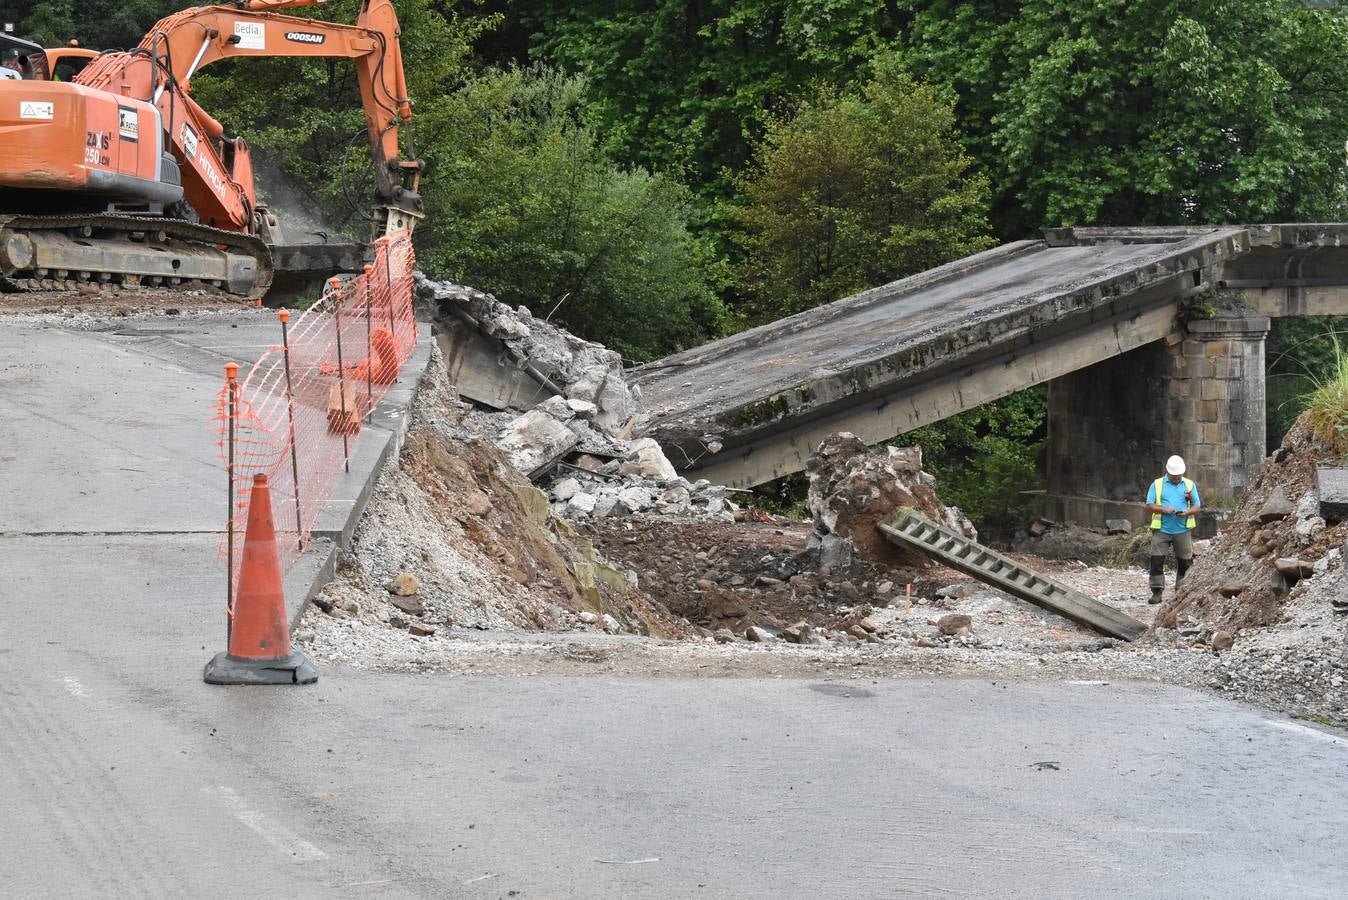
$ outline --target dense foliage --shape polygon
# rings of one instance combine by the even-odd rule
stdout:
[[[891,56],[877,64],[874,76],[859,89],[838,94],[824,90],[789,113],[769,118],[751,164],[731,180],[741,199],[731,207],[731,219],[742,229],[733,236],[742,254],[737,283],[753,319],[768,321],[850,295],[991,246],[986,219],[987,181],[970,170],[971,162],[955,141],[953,109],[928,86],[915,82]]]
[[[720,304],[709,285],[710,259],[686,227],[691,198],[688,189],[669,177],[611,163],[599,134],[584,122],[579,107],[587,86],[584,79],[541,70],[488,71],[426,113],[421,128],[423,154],[430,168],[424,191],[428,216],[421,232],[421,266],[491,292],[509,304],[523,303],[580,333],[599,339],[634,361],[654,358],[689,339],[713,333],[720,317]]]
[[[430,216],[418,235],[421,258],[434,273],[479,285],[642,359],[697,342],[723,329],[806,308],[981,248],[989,237],[1024,238],[1047,226],[1345,219],[1344,140],[1348,133],[1348,11],[1289,0],[804,0],[397,0],[412,95],[417,103],[417,154],[429,163],[424,184]],[[216,67],[193,86],[205,106],[255,146],[272,203],[288,188],[335,227],[359,231],[368,186],[362,124],[351,70],[345,64],[265,60]],[[920,432],[930,462],[973,509],[992,509],[1032,479],[1044,396],[1037,390]],[[131,45],[175,0],[14,0],[4,14],[35,39],[102,47]],[[1313,379],[1328,376],[1333,352],[1324,324],[1280,321],[1270,341],[1270,421],[1280,429]],[[359,0],[296,12],[351,22]]]
[[[903,39],[915,71],[956,91],[967,141],[993,177],[996,199],[994,218],[1002,236],[1021,237],[1045,226],[1085,224],[1158,224],[1257,221],[1314,221],[1340,217],[1343,203],[1343,124],[1348,107],[1348,69],[1343,52],[1348,26],[1342,10],[1312,10],[1296,0],[1026,0],[1013,4],[985,0],[924,3]]]
[[[936,476],[943,502],[961,507],[983,530],[1007,536],[1024,521],[1021,492],[1044,487],[1042,456],[1047,437],[1045,413],[1047,390],[1041,386],[1015,393],[1001,401],[970,410],[933,425],[920,428],[897,439],[894,443],[920,445],[924,452],[924,466]]]

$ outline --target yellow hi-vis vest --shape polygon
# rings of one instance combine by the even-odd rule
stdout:
[[[1156,480],[1154,489],[1157,505],[1161,505],[1162,489],[1167,477],[1163,476]],[[1162,525],[1162,514],[1154,512],[1150,526],[1151,530],[1159,530]],[[1187,493],[1191,493],[1194,489],[1194,483],[1186,477],[1181,479]],[[1187,529],[1192,529],[1196,527],[1196,519],[1192,515],[1187,518],[1185,524]]]

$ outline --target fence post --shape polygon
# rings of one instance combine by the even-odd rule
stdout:
[[[227,599],[226,617],[227,642],[232,633],[234,558],[234,530],[235,514],[234,493],[236,430],[238,384],[237,380],[238,364],[231,362],[225,365],[227,405]]]
[[[349,454],[347,408],[348,398],[345,389],[345,375],[342,343],[341,298],[338,294],[341,282],[339,278],[334,277],[328,281],[330,291],[329,296],[333,298],[332,305],[335,323],[340,405],[341,414],[340,427],[342,437],[344,460],[344,470],[349,473]]]
[[[367,340],[366,369],[367,393],[367,421],[372,421],[374,406],[372,396],[372,375],[374,363],[372,352],[372,298],[371,281],[373,270],[373,265],[367,264],[363,266],[363,278]]]
[[[391,242],[387,235],[382,238],[382,244],[384,251],[384,261],[387,303],[390,334],[394,339],[394,343],[400,362],[402,353],[396,330],[393,307],[394,297],[392,289],[390,261],[391,253]]]
[[[304,544],[297,458],[295,415],[295,403],[293,389],[290,349],[288,341],[288,327],[289,311],[283,309],[278,312],[282,332],[284,365],[288,406],[288,440],[292,465],[293,500],[294,500],[297,531],[297,547],[302,553]]]

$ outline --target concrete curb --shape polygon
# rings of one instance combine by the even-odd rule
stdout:
[[[375,483],[387,464],[398,457],[405,440],[411,416],[411,406],[429,363],[434,342],[430,323],[418,323],[419,334],[416,348],[394,384],[374,411],[371,423],[364,428],[352,458],[352,469],[338,482],[333,495],[355,494],[350,500],[327,503],[311,536],[310,547],[286,576],[286,603],[291,630],[296,629],[307,606],[334,576],[338,553],[348,547],[372,495]],[[377,436],[378,442],[369,441],[366,435]]]

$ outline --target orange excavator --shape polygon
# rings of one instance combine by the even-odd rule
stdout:
[[[353,59],[376,173],[372,236],[411,231],[423,210],[418,187],[422,165],[415,157],[397,20],[391,0],[364,0],[355,26],[279,14],[278,10],[322,5],[326,0],[238,0],[232,5],[189,8],[158,21],[137,48],[127,51],[44,50],[8,35],[0,35],[0,51],[8,51],[0,81],[0,291],[76,289],[83,283],[154,287],[199,282],[254,299],[268,291],[274,272],[272,247],[283,243],[278,219],[257,201],[250,150],[242,137],[233,137],[189,95],[193,75],[217,60],[281,56]],[[71,80],[59,80],[62,59],[70,67],[88,61]],[[402,157],[400,131],[406,135],[407,158]]]

